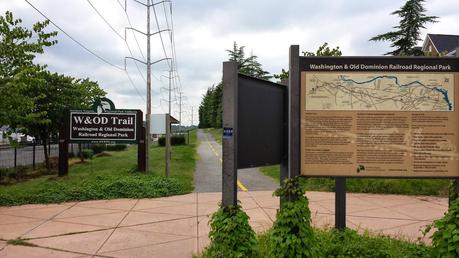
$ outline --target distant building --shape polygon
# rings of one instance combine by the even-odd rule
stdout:
[[[456,54],[456,49],[459,48],[459,35],[434,34],[427,34],[426,38],[422,47],[423,52],[431,53],[432,56],[437,56],[443,54],[448,56],[452,56]]]
[[[26,143],[34,142],[35,138],[28,135],[26,135],[22,133],[17,132],[15,133],[11,133],[10,137],[12,137],[10,138],[19,142]],[[0,126],[0,145],[4,145],[9,144],[9,140],[7,136],[6,138],[5,135],[8,131],[10,129],[9,126]]]

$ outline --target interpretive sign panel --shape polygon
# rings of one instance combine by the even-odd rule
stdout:
[[[106,112],[100,113],[89,110],[74,110],[70,112],[69,130],[70,128],[70,142],[110,143],[118,142],[123,143],[136,143],[138,140],[138,110],[111,110]]]
[[[459,141],[459,114],[456,105],[459,93],[459,63],[457,58],[349,58],[339,57],[335,58],[301,57],[300,61],[301,83],[301,175],[312,176],[402,177],[459,177],[459,156],[457,148]]]

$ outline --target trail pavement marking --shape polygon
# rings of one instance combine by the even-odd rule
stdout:
[[[207,135],[205,135],[206,141],[209,146],[213,152],[219,159],[222,164],[222,159],[215,149],[214,148],[209,142]],[[241,180],[237,180],[237,185],[241,190],[242,191],[246,192],[249,190],[242,184],[243,183],[239,181]]]

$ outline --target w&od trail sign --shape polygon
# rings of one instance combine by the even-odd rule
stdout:
[[[101,98],[95,101],[92,110],[70,110],[65,117],[59,136],[59,176],[68,174],[68,143],[100,143],[105,144],[124,143],[137,143],[139,147],[138,150],[138,168],[141,172],[145,170],[145,134],[143,126],[143,115],[141,110],[120,109],[116,109],[112,101],[106,98]]]

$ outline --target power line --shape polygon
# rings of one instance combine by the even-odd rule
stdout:
[[[90,0],[87,0],[87,1],[92,8],[105,23],[116,35],[122,39],[126,46],[132,58],[134,56],[132,50],[129,45],[126,38],[119,34],[115,29],[107,20],[96,7],[92,4]],[[136,67],[143,80],[146,82],[146,80],[138,65],[136,61],[135,63]],[[118,2],[119,4],[119,1]]]
[[[58,29],[73,41],[88,52],[93,55],[100,60],[109,65],[119,70],[123,71],[126,70],[110,62],[93,51],[77,40],[69,34],[54,22],[50,19],[42,12],[40,10],[27,0],[23,0],[27,3],[41,15],[46,19]]]
[[[131,28],[133,27],[128,13],[127,10],[126,6],[123,7],[122,3],[118,0],[117,1],[119,5],[120,5],[124,12],[127,19],[128,23]],[[141,55],[144,60],[146,59],[145,55],[144,55],[141,47],[140,46],[139,42],[135,33],[133,32],[135,31],[131,31],[132,35],[133,35],[136,42],[138,48]]]
[[[145,100],[143,96],[139,91],[135,85],[128,71],[126,69],[125,72],[129,80],[129,81],[136,91],[139,96],[141,97],[144,102],[145,102]]]
[[[73,41],[88,52],[107,64],[119,70],[121,70],[125,72],[132,86],[133,86],[140,98],[144,99],[142,95],[140,93],[132,80],[132,79],[127,70],[120,67],[108,61],[81,43],[64,30],[54,22],[50,19],[47,16],[31,3],[27,0],[25,0],[29,5],[58,29],[62,32]]]
[[[161,31],[159,23],[157,14],[154,5],[152,5],[153,12],[154,14],[157,27],[158,31]],[[162,47],[165,57],[165,58],[169,58],[168,57],[167,53],[161,33],[159,33],[159,35]],[[173,69],[173,62],[170,63],[168,59],[167,61],[168,65],[171,70]],[[168,29],[170,29],[169,27]]]
[[[92,1],[88,0],[87,1],[92,8],[98,15],[114,33],[124,41],[126,41],[126,40],[122,35],[118,33],[114,27],[108,22],[98,10],[91,2]]]

